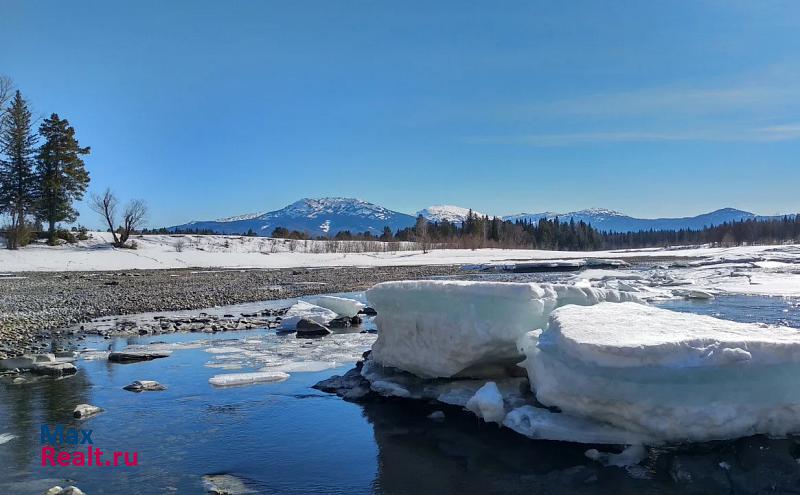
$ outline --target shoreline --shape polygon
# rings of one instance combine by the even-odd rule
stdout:
[[[93,318],[165,311],[195,310],[228,305],[299,297],[318,294],[364,290],[379,282],[445,276],[464,273],[460,265],[422,265],[412,266],[269,269],[170,269],[76,272],[21,272],[0,280],[0,358],[13,356],[28,352],[42,352],[49,347],[52,332],[76,326]],[[81,330],[73,330],[72,336],[82,335]]]

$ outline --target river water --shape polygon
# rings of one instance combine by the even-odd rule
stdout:
[[[387,400],[360,406],[310,388],[317,381],[349,370],[352,362],[320,372],[294,373],[285,382],[215,389],[207,378],[224,371],[204,366],[211,357],[201,347],[177,350],[169,358],[134,364],[116,364],[103,360],[78,361],[79,373],[61,380],[43,378],[16,385],[6,378],[0,380],[0,433],[16,437],[0,446],[0,494],[38,494],[54,485],[76,484],[88,494],[165,493],[207,493],[201,477],[211,474],[229,474],[238,478],[251,493],[330,494],[561,493],[684,493],[669,477],[669,459],[687,452],[675,451],[656,453],[637,471],[601,467],[583,456],[586,446],[557,442],[530,441],[507,430],[486,424],[454,408]],[[41,466],[40,430],[42,424],[91,429],[95,449],[138,453],[138,467],[79,467]],[[660,304],[674,310],[713,315],[732,320],[777,323],[800,328],[800,304],[794,299],[739,296],[729,296],[710,301],[669,301]],[[80,345],[91,348],[123,348],[127,345],[154,342],[190,342],[200,339],[253,339],[275,331],[252,330],[211,335],[189,333],[106,340],[89,338]],[[137,379],[154,379],[168,386],[166,391],[135,394],[121,388]],[[84,421],[72,420],[72,410],[78,402],[102,406],[106,412]],[[426,418],[433,410],[443,410],[448,418],[440,423]]]

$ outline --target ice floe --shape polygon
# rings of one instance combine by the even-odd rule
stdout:
[[[501,425],[506,415],[503,397],[498,388],[495,382],[489,381],[483,386],[469,399],[465,405],[466,409],[470,411],[487,422],[495,422]]]
[[[540,334],[532,332],[520,338],[520,349],[527,357],[524,364],[537,398],[544,405],[557,407],[568,414],[604,422],[652,438],[651,443],[726,439],[761,433],[778,436],[800,431],[800,383],[795,378],[800,370],[800,332],[790,328],[740,323],[634,304],[603,304],[587,307],[569,306],[554,311],[546,330]]]
[[[326,325],[338,316],[337,313],[329,309],[304,301],[299,301],[290,308],[282,319],[280,328],[283,330],[296,330],[297,324],[301,319],[306,319],[314,321],[322,325]]]
[[[351,317],[357,315],[361,310],[365,308],[364,304],[356,300],[352,299],[334,296],[318,296],[308,300],[318,306],[334,311],[337,315]]]
[[[260,372],[238,373],[216,375],[208,379],[210,384],[218,387],[231,386],[246,385],[258,383],[273,382],[278,382],[283,381],[289,378],[289,374],[283,372],[269,371],[271,372],[259,371]]]
[[[381,364],[411,372],[421,377],[486,376],[487,364],[495,369],[499,366],[516,364],[521,357],[516,346],[516,340],[527,331],[544,327],[551,311],[560,306],[571,304],[595,304],[602,301],[636,301],[638,297],[629,293],[586,286],[521,283],[456,281],[401,281],[378,284],[367,292],[368,301],[378,312],[375,322],[379,329],[379,336],[372,349],[373,360]]]

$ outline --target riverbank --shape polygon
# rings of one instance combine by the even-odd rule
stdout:
[[[92,272],[23,272],[0,278],[0,357],[13,356],[32,350],[46,349],[51,330],[74,326],[97,317],[151,312],[198,309],[266,300],[284,299],[316,294],[363,290],[383,281],[426,278],[453,275],[463,272],[460,266],[406,266],[362,268],[354,267],[309,269],[303,268],[268,270],[147,270]]]

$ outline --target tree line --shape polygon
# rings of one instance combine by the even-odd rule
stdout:
[[[457,223],[447,221],[431,222],[419,215],[414,226],[393,231],[387,225],[379,235],[369,231],[353,233],[347,230],[340,231],[332,236],[313,236],[306,232],[277,227],[271,232],[271,237],[301,240],[317,239],[322,240],[400,242],[406,241],[420,243],[426,246],[475,249],[480,248],[518,248],[556,250],[596,250],[602,248],[602,234],[583,221],[575,221],[562,222],[557,219],[542,219],[537,222],[517,221],[505,221],[497,217],[480,216],[470,210],[464,221]]]
[[[663,230],[652,230],[623,233],[603,233],[604,249],[642,248],[700,244],[709,244],[714,246],[729,247],[744,245],[764,245],[800,242],[800,215],[789,215],[776,219],[750,219],[725,223],[718,225],[701,229]]]
[[[332,236],[313,236],[305,232],[278,227],[273,230],[271,237],[304,240],[310,239],[327,240],[379,241],[388,242],[409,241],[431,246],[468,249],[487,248],[561,250],[585,251],[658,247],[698,244],[709,244],[715,246],[730,246],[800,242],[800,215],[787,216],[777,219],[753,219],[727,223],[702,229],[664,230],[651,230],[621,233],[601,231],[582,221],[543,218],[536,221],[520,220],[512,221],[478,215],[470,210],[464,221],[457,223],[445,221],[432,222],[419,215],[414,226],[393,231],[387,225],[380,234],[369,231],[358,233],[343,230]]]
[[[0,76],[0,214],[5,214],[10,220],[6,230],[7,248],[16,249],[29,243],[32,238],[32,227],[36,221],[47,224],[47,235],[49,244],[56,244],[56,225],[60,222],[74,222],[79,215],[72,203],[82,199],[90,180],[82,157],[90,153],[90,147],[81,147],[75,136],[75,130],[67,120],[54,113],[43,120],[36,131],[29,106],[19,90],[13,91],[12,80]]]

